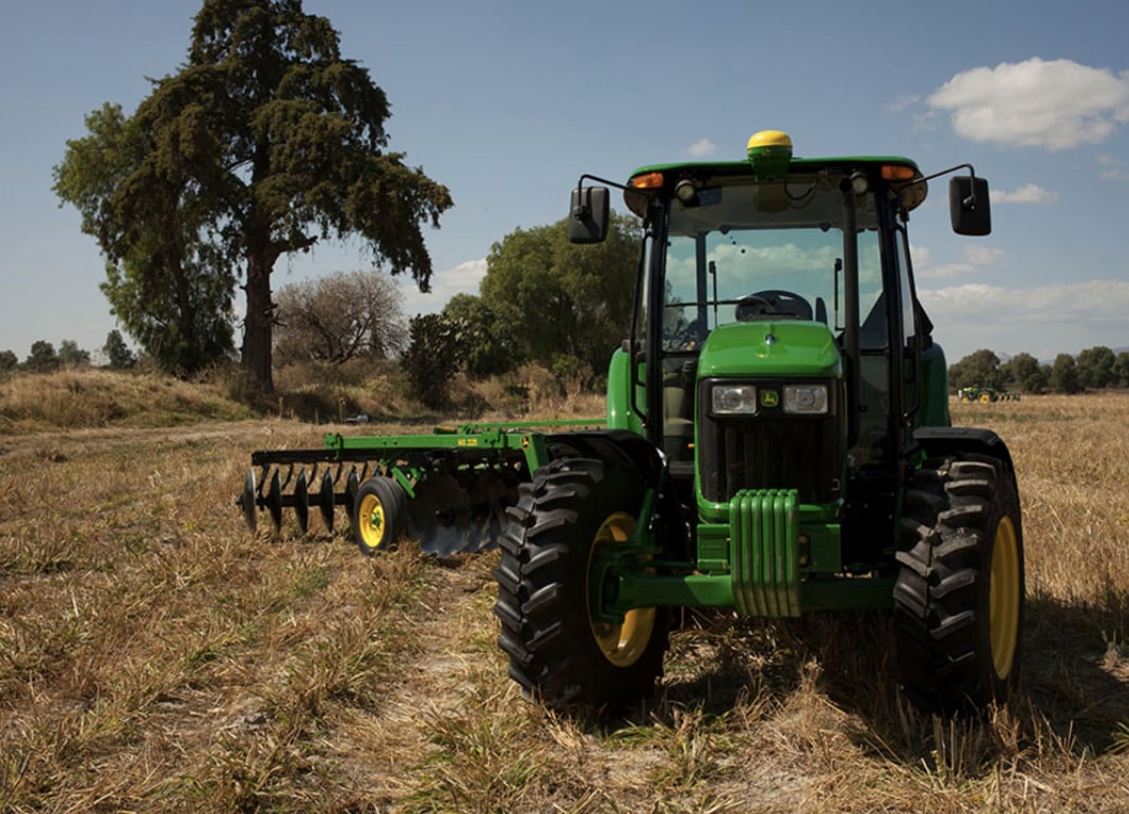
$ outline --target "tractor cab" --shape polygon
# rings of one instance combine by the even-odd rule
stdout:
[[[742,490],[795,489],[800,503],[834,507],[845,523],[837,565],[854,563],[869,572],[892,538],[892,527],[875,535],[875,521],[890,527],[897,512],[896,497],[907,457],[914,453],[914,428],[949,425],[945,362],[931,335],[932,326],[915,294],[906,225],[910,211],[925,201],[928,183],[914,162],[900,157],[793,158],[790,137],[778,131],[764,131],[751,137],[744,161],[646,166],[633,173],[623,192],[627,206],[644,220],[645,230],[631,338],[612,360],[608,405],[609,425],[638,431],[664,451],[670,472],[704,521],[728,522],[731,499]],[[985,235],[990,226],[986,182],[966,176],[954,179],[951,208],[956,232]],[[600,191],[582,187],[574,193],[575,238],[582,242],[599,237]]]

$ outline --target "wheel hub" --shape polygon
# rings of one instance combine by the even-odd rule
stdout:
[[[1005,680],[1011,672],[1018,643],[1020,592],[1018,543],[1015,528],[1010,518],[1004,517],[998,525],[994,542],[989,580],[989,629],[993,663],[997,676]]]
[[[635,518],[623,512],[618,512],[608,517],[598,531],[591,547],[588,565],[590,625],[596,643],[607,660],[618,667],[626,667],[632,665],[644,654],[652,635],[655,617],[655,608],[636,608],[626,611],[622,622],[611,622],[598,619],[594,614],[593,596],[598,597],[603,593],[598,585],[593,585],[593,580],[605,570],[600,567],[603,557],[610,553],[608,549],[628,541],[635,529]]]

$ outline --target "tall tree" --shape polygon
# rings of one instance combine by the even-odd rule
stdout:
[[[23,364],[24,369],[34,372],[42,373],[56,371],[59,366],[59,359],[53,344],[44,340],[37,340],[31,344],[29,355]]]
[[[1084,388],[1104,388],[1112,385],[1116,381],[1113,369],[1116,359],[1114,352],[1106,346],[1096,346],[1081,351],[1076,358],[1075,362],[1077,370],[1079,385]]]
[[[1056,357],[1052,366],[1049,378],[1049,386],[1052,391],[1058,393],[1072,394],[1080,392],[1082,388],[1079,383],[1075,359],[1070,354],[1060,353]]]
[[[79,347],[76,341],[72,340],[63,340],[60,345],[58,352],[58,358],[61,365],[69,370],[89,366],[91,360],[90,353],[86,350]]]
[[[1113,368],[1114,380],[1114,386],[1124,388],[1129,386],[1129,351],[1121,351],[1116,355]]]
[[[405,166],[402,153],[390,152],[384,124],[389,115],[388,100],[364,68],[340,55],[339,36],[327,18],[304,14],[300,0],[205,0],[195,20],[188,58],[177,74],[161,79],[124,127],[141,142],[141,162],[124,160],[130,171],[123,182],[112,183],[114,173],[97,170],[112,181],[80,196],[62,188],[59,195],[83,210],[85,229],[88,212],[104,252],[114,261],[131,260],[137,276],[148,279],[178,262],[208,279],[215,274],[222,290],[234,291],[236,264],[243,269],[246,298],[242,362],[258,384],[272,388],[272,327],[275,318],[270,279],[277,260],[284,254],[308,250],[320,239],[359,236],[391,273],[410,272],[422,290],[428,290],[432,267],[421,230],[425,223],[437,228],[440,214],[452,205],[449,192],[418,169]],[[65,176],[72,146],[56,175]]]
[[[125,341],[119,330],[113,329],[107,335],[102,351],[105,355],[111,369],[120,370],[131,368],[136,364],[136,356]]]
[[[1001,366],[1001,372],[1010,385],[1026,393],[1040,393],[1047,385],[1046,374],[1036,358],[1028,353],[1022,352],[1012,357],[1008,362]]]
[[[189,174],[187,166],[201,156],[191,140],[184,140],[171,128],[158,128],[152,105],[144,101],[136,114],[127,119],[119,106],[107,104],[86,117],[87,137],[67,142],[65,160],[54,169],[55,189],[61,200],[76,205],[82,216],[82,231],[95,236],[106,259],[106,280],[100,287],[121,324],[162,368],[170,372],[191,373],[233,353],[233,306],[235,279],[235,252],[218,237],[223,213],[209,210],[199,184]]]
[[[997,388],[1002,387],[1004,375],[1001,371],[999,358],[993,351],[986,349],[980,349],[962,359],[949,368],[949,379],[950,387],[954,390],[970,386]]]
[[[567,218],[548,226],[516,230],[491,247],[486,274],[480,285],[481,301],[520,338],[523,354],[530,360],[553,366],[561,356],[577,361],[597,374],[605,371],[613,349],[628,334],[640,228],[634,218],[614,214],[607,240],[596,246],[576,246],[567,241]]]
[[[424,405],[434,409],[448,408],[450,401],[449,384],[464,362],[460,322],[445,315],[432,313],[416,316],[409,321],[409,343],[401,362],[401,367],[407,374],[413,393]]]
[[[523,361],[518,334],[509,322],[501,318],[477,296],[465,293],[453,295],[443,308],[442,315],[461,324],[461,346],[467,374],[473,378],[479,379],[513,370]]]

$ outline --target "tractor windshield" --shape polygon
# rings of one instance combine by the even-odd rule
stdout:
[[[663,346],[667,352],[694,351],[717,325],[757,318],[784,318],[822,321],[834,331],[842,326],[843,291],[842,286],[844,204],[837,177],[790,177],[787,183],[754,185],[748,177],[705,189],[689,205],[673,199],[669,216],[665,271]],[[862,346],[879,347],[886,341],[882,307],[878,303],[882,286],[877,224],[873,195],[858,198],[859,306],[862,321]]]

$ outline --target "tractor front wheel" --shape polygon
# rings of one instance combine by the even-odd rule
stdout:
[[[1004,701],[1019,681],[1024,605],[1024,564],[1019,503],[1013,476],[998,459],[971,455],[929,461],[916,475],[904,498],[902,547],[897,555],[900,567],[895,586],[897,665],[903,690],[923,710],[944,714]]]
[[[502,559],[494,574],[499,590],[495,612],[503,624],[499,645],[509,656],[509,674],[532,696],[554,708],[577,704],[613,708],[631,704],[653,692],[668,642],[669,611],[663,607],[630,609],[621,620],[598,619],[591,609],[598,606],[601,567],[615,548],[626,543],[634,531],[646,487],[637,476],[613,464],[595,459],[565,458],[536,470],[532,482],[522,485],[517,505],[508,509],[509,521],[501,540]]]

